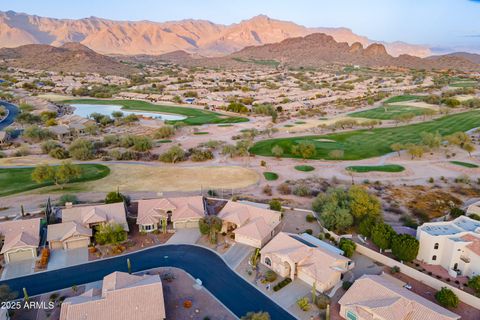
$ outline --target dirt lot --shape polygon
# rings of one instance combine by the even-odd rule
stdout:
[[[111,168],[111,174],[105,178],[100,180],[83,184],[83,188],[92,191],[106,192],[111,191],[112,186],[119,186],[121,190],[136,191],[151,191],[155,192],[174,191],[192,191],[210,187],[219,188],[243,188],[254,184],[258,181],[259,177],[255,171],[237,166],[197,167],[187,167],[173,166],[165,167],[145,165],[135,165],[116,164],[108,166]]]
[[[292,210],[285,210],[284,215],[282,231],[286,232],[295,233],[299,233],[303,232],[308,229],[311,229],[314,236],[318,236],[320,232],[320,225],[316,222],[307,222],[306,220],[307,212],[296,211]]]

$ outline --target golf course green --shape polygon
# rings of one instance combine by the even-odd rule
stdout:
[[[301,155],[292,153],[292,147],[306,141],[314,144],[316,149],[315,155],[310,159],[315,159],[356,160],[380,156],[389,153],[393,151],[390,146],[395,143],[417,143],[421,141],[421,132],[429,132],[433,133],[438,131],[442,135],[448,135],[460,131],[464,132],[480,126],[480,111],[476,110],[445,116],[431,121],[397,127],[358,130],[324,135],[303,136],[263,140],[254,144],[250,151],[251,153],[262,156],[274,156],[272,153],[272,148],[277,145],[283,149],[283,153],[282,157],[293,158],[301,158]],[[343,150],[343,155],[339,158],[330,154],[334,150]]]
[[[186,119],[177,121],[165,121],[168,123],[183,122],[188,125],[218,124],[227,123],[247,122],[249,118],[239,117],[234,117],[220,114],[215,112],[193,108],[168,105],[159,105],[137,100],[109,100],[87,99],[76,99],[74,100],[65,100],[60,102],[67,104],[84,104],[107,105],[121,105],[123,110],[131,110],[177,114],[187,117]]]
[[[0,197],[44,187],[54,185],[53,181],[49,181],[39,184],[32,180],[31,175],[35,168],[33,167],[26,168],[0,168]],[[70,183],[91,181],[101,179],[109,175],[110,169],[106,166],[98,164],[79,164],[82,172],[80,177],[71,181]]]

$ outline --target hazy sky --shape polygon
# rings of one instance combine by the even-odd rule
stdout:
[[[205,19],[218,23],[228,24],[237,22],[259,14],[265,14],[273,18],[292,21],[309,27],[348,27],[358,34],[367,36],[375,40],[394,41],[398,40],[441,47],[454,46],[480,50],[480,0],[308,0],[127,0],[83,0],[79,1],[61,0],[0,0],[0,10],[4,11],[11,10],[44,16],[60,18],[80,18],[94,16],[117,20],[142,20],[161,21],[188,19]]]

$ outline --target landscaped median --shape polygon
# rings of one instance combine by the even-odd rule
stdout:
[[[29,167],[27,168],[0,168],[0,197],[48,186],[54,185],[54,181],[47,181],[40,184],[32,180],[32,174],[36,167]],[[79,164],[81,171],[80,177],[72,179],[70,183],[84,182],[101,179],[109,175],[111,170],[106,166],[98,164]]]
[[[298,146],[302,146],[302,144],[313,144],[316,152],[307,154],[309,159],[344,160],[358,160],[380,156],[392,152],[391,145],[398,143],[404,145],[410,143],[420,143],[422,140],[421,132],[437,133],[437,132],[443,136],[455,133],[460,131],[464,132],[477,127],[480,122],[480,111],[476,110],[446,116],[431,121],[397,127],[383,128],[378,128],[370,130],[357,130],[323,135],[291,137],[265,140],[257,142],[250,150],[251,153],[262,156],[276,156],[271,150],[276,146],[280,147],[282,152],[280,157],[291,158],[301,158],[306,155],[298,151]]]
[[[394,173],[401,172],[405,170],[405,167],[404,167],[400,165],[390,164],[386,164],[388,165],[368,166],[352,166],[346,167],[346,170],[349,171],[357,173],[379,172],[387,172]]]
[[[168,123],[182,122],[188,125],[219,124],[245,122],[249,121],[248,118],[242,117],[236,117],[225,115],[210,111],[193,108],[178,106],[153,104],[145,101],[133,100],[109,100],[87,99],[76,99],[74,100],[65,100],[60,102],[67,104],[84,104],[107,105],[121,105],[123,110],[134,111],[134,110],[141,111],[155,112],[176,114],[186,116],[187,118],[183,120],[173,121],[165,121]]]

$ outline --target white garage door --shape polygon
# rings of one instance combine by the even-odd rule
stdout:
[[[15,251],[17,252],[12,252],[8,253],[9,258],[9,262],[17,262],[32,259],[34,258],[31,249],[24,249],[26,250]]]
[[[175,221],[174,227],[175,229],[188,228],[198,228],[199,224],[198,221],[177,221],[176,223]]]
[[[68,241],[66,245],[67,249],[75,249],[79,248],[88,247],[89,243],[90,243],[89,239],[77,239],[79,240]]]

